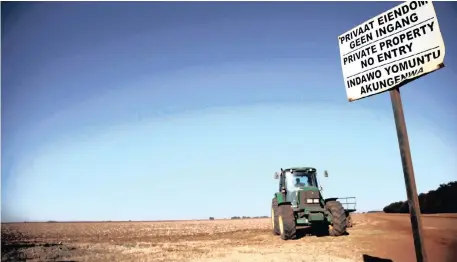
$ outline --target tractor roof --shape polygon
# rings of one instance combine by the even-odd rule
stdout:
[[[316,171],[316,169],[312,167],[292,167],[290,168],[285,168],[284,170],[302,171],[310,171],[311,168],[313,170]]]

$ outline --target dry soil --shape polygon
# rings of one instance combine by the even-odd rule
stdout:
[[[133,222],[35,223],[18,223],[2,224],[2,261],[124,261],[200,261],[204,262],[217,261],[257,261],[266,262],[270,261],[341,262],[359,261],[372,262],[392,261],[401,262],[415,261],[414,247],[408,215],[370,214],[354,214],[355,227],[349,229],[349,235],[338,237],[306,235],[306,230],[299,230],[298,239],[285,241],[272,234],[270,220],[266,219],[162,222]],[[425,242],[429,262],[457,262],[457,215],[438,216],[423,216]]]

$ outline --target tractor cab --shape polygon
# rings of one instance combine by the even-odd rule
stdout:
[[[289,169],[289,170],[285,172],[285,181],[286,189],[292,190],[293,189],[302,189],[312,187],[316,187],[317,189],[317,185],[316,174],[315,169],[297,170],[298,169]]]
[[[316,176],[316,169],[311,167],[304,167],[302,168],[288,168],[283,170],[282,169],[280,173],[276,173],[276,176],[279,180],[279,192],[282,192],[285,196],[285,201],[290,202],[293,207],[297,207],[299,200],[299,191],[311,191],[310,193],[316,192],[316,199],[312,199],[311,201],[316,201],[318,204],[318,184]]]

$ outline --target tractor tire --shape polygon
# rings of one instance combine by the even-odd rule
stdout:
[[[332,217],[332,224],[328,226],[330,227],[328,231],[330,236],[340,236],[345,234],[346,232],[347,227],[346,214],[344,209],[342,205],[339,201],[327,201],[326,206],[327,210],[331,213]]]
[[[279,222],[278,223],[279,217],[279,212],[278,203],[276,198],[273,198],[272,203],[271,213],[272,229],[274,235],[280,235]]]
[[[294,239],[296,238],[296,223],[295,219],[294,212],[291,206],[292,205],[280,205],[279,208],[279,216],[278,220],[280,232],[280,235],[281,239],[285,240]]]

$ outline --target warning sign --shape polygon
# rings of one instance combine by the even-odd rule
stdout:
[[[342,68],[348,100],[353,101],[387,91],[398,86],[404,82],[439,69],[444,60],[445,48],[432,1],[407,1],[375,17],[343,34],[338,37]]]

